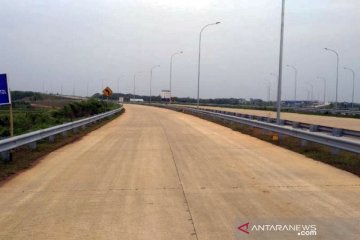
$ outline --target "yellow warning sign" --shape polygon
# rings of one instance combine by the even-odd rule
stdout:
[[[109,87],[106,87],[103,91],[103,95],[107,97],[111,96],[113,92],[112,91]]]

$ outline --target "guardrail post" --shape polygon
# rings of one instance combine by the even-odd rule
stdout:
[[[317,132],[318,130],[318,125],[311,125],[309,129],[310,132]]]
[[[300,143],[301,147],[305,147],[306,146],[308,141],[303,139],[301,139]]]
[[[35,142],[32,142],[28,144],[28,147],[32,150],[36,149],[37,145],[37,144],[36,140]]]
[[[3,161],[3,162],[7,163],[5,162],[9,162],[13,159],[11,159],[11,155],[10,151],[3,151],[5,152],[1,152],[1,157]]]
[[[81,126],[82,130],[85,130],[86,126],[86,124],[85,124]]]
[[[342,134],[343,130],[339,128],[334,128],[332,132],[332,135],[337,137],[341,137],[343,133]]]
[[[63,131],[65,132],[62,132],[62,135],[64,138],[67,137],[68,134],[67,131]]]
[[[340,150],[337,148],[331,148],[331,153],[334,155],[339,155]]]
[[[48,141],[51,143],[53,143],[55,139],[55,136],[53,135],[48,137]]]
[[[78,132],[78,127],[74,127],[76,128],[73,128],[73,132],[76,133]]]
[[[286,136],[280,133],[278,133],[278,138],[279,142],[283,140],[284,140],[285,137]]]
[[[261,129],[261,134],[263,135],[265,135],[269,132],[265,129]]]

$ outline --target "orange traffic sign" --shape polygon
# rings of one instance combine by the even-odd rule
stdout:
[[[112,91],[109,87],[106,87],[103,91],[103,95],[107,97],[111,96],[113,92]]]

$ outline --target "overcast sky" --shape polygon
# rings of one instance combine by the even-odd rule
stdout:
[[[175,57],[173,64],[173,95],[184,97],[195,97],[197,84],[197,63],[199,30],[206,24],[221,20],[221,24],[207,28],[203,34],[201,83],[200,94],[202,98],[228,97],[245,98],[267,98],[266,84],[270,81],[272,85],[272,99],[275,98],[276,78],[269,73],[277,73],[278,69],[281,0],[224,0],[218,1],[200,0],[21,0],[1,0],[0,17],[0,72],[8,73],[12,89],[42,91],[44,82],[45,91],[60,92],[62,85],[64,94],[72,94],[73,86],[77,95],[86,95],[86,86],[89,81],[89,93],[100,92],[102,85],[111,87],[116,92],[119,79],[120,92],[133,93],[133,76],[135,72],[143,72],[137,77],[136,94],[149,94],[150,67],[160,64],[160,68],[155,69],[153,73],[153,93],[157,95],[161,89],[169,89],[169,65],[171,53],[183,50],[184,54]],[[284,65],[289,64],[298,67],[298,98],[306,99],[311,82],[314,87],[314,97],[323,96],[323,83],[315,77],[322,76],[327,79],[327,98],[332,101],[335,97],[336,57],[333,53],[324,51],[324,47],[335,49],[340,53],[339,84],[339,100],[350,101],[352,88],[352,74],[343,70],[344,65],[354,69],[359,75],[356,84],[355,100],[360,103],[360,0],[287,0],[286,8],[284,55]],[[284,68],[283,99],[294,99],[294,73],[290,68]]]

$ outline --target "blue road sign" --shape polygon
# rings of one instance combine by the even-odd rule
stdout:
[[[6,74],[0,74],[0,105],[7,105],[11,104],[11,101],[10,94],[7,81],[7,77]]]

